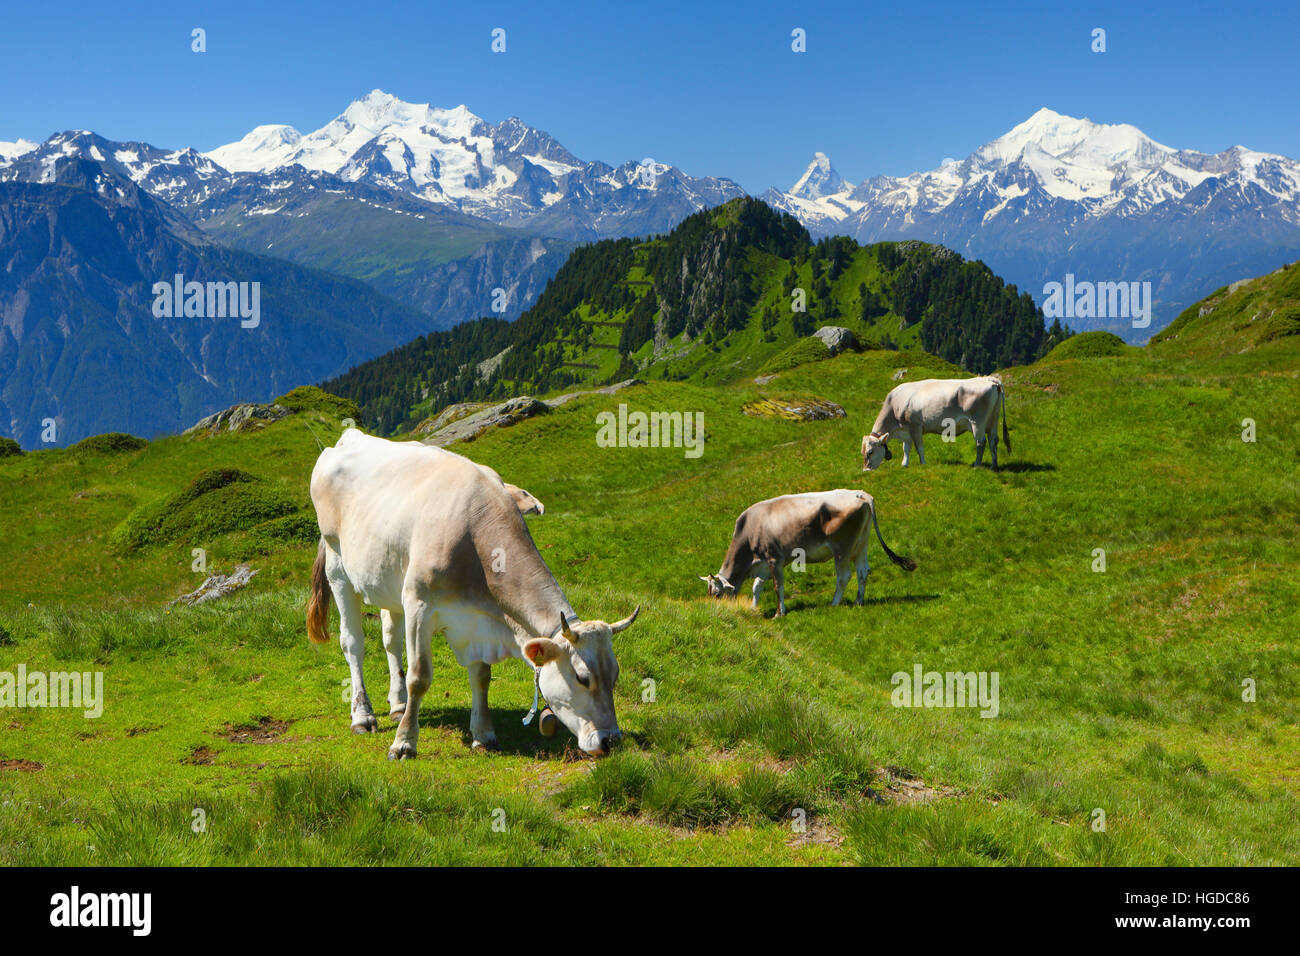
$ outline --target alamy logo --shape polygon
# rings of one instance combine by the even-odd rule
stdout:
[[[1065,275],[1065,283],[1049,282],[1044,285],[1043,313],[1048,319],[1075,318],[1127,318],[1132,320],[1132,327],[1136,329],[1146,328],[1151,324],[1152,282],[1076,281],[1073,273]]]
[[[160,281],[153,284],[152,291],[155,297],[152,310],[156,318],[216,318],[239,317],[243,328],[257,328],[260,324],[260,282],[211,282],[185,281],[182,274],[176,274],[171,282]]]
[[[626,404],[620,403],[617,415],[609,410],[596,414],[598,429],[596,442],[599,447],[654,448],[684,448],[684,458],[698,458],[703,454],[704,438],[704,412],[629,412]]]
[[[980,717],[995,718],[999,712],[999,672],[926,672],[920,664],[916,664],[912,673],[897,672],[890,678],[894,688],[890,700],[895,707],[935,707],[954,708],[981,707]]]
[[[73,885],[68,893],[56,893],[51,898],[50,925],[58,928],[93,927],[130,927],[136,937],[148,936],[151,931],[151,893],[82,893],[77,885]]]
[[[83,716],[88,719],[98,719],[103,713],[103,672],[50,672],[36,671],[28,672],[24,664],[19,664],[16,672],[0,671],[0,708],[42,708],[51,707],[83,709]]]

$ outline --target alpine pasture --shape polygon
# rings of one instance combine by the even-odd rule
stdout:
[[[614,640],[622,674],[615,695],[624,742],[608,759],[585,758],[565,730],[550,739],[519,723],[532,701],[532,674],[522,661],[495,666],[490,701],[502,751],[486,756],[469,749],[466,675],[438,637],[416,761],[387,762],[394,725],[381,715],[378,735],[349,733],[347,667],[337,645],[308,643],[303,612],[315,543],[306,490],[318,444],[338,436],[346,409],[319,394],[290,416],[252,433],[167,437],[140,447],[114,442],[0,458],[0,670],[103,672],[103,716],[62,708],[0,708],[0,862],[7,864],[930,864],[1119,865],[1292,864],[1300,862],[1300,713],[1299,696],[1300,337],[1290,336],[1222,355],[1172,336],[1145,349],[1088,349],[1003,371],[1013,448],[998,471],[971,468],[972,439],[927,442],[927,465],[862,472],[859,447],[899,367],[909,380],[958,374],[925,353],[873,350],[798,364],[762,385],[655,382],[587,398],[454,447],[544,501],[546,514],[527,518],[534,540],[580,616],[609,618],[643,607],[637,625]],[[773,620],[775,598],[711,600],[698,576],[718,569],[737,513],[767,496],[854,487],[874,495],[889,546],[919,564],[909,575],[885,561],[873,538],[866,606],[831,607],[832,565],[786,572],[788,616]],[[705,452],[598,447],[596,416],[622,403],[639,410],[704,411]],[[893,674],[996,671],[1001,695],[995,718],[974,708],[893,706]],[[745,414],[746,404],[801,395],[839,403],[849,416],[805,423]],[[242,562],[258,570],[247,588],[205,605],[167,607],[168,601]],[[377,616],[367,617],[367,684],[387,687]]]

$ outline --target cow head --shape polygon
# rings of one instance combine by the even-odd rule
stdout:
[[[612,624],[601,621],[569,622],[561,615],[561,627],[555,638],[532,639],[524,646],[524,654],[538,669],[538,682],[542,696],[556,716],[576,737],[582,750],[595,756],[605,756],[621,738],[614,707],[613,690],[620,671],[611,645],[613,636],[631,625],[639,614],[639,605],[630,617]]]
[[[716,575],[710,574],[703,576],[699,576],[701,580],[705,581],[708,588],[709,595],[713,597],[721,597],[725,595],[729,596],[736,594],[736,587],[724,577],[720,574]]]
[[[864,471],[871,471],[880,466],[884,461],[892,459],[892,453],[887,444],[889,436],[872,433],[868,435],[863,436],[861,450]]]

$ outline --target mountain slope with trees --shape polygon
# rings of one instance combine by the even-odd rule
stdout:
[[[532,306],[511,327],[489,319],[429,335],[323,383],[324,388],[358,402],[369,424],[385,434],[407,429],[448,404],[547,392],[579,384],[602,384],[630,377],[724,383],[753,374],[775,355],[826,324],[850,328],[866,348],[921,347],[976,374],[1034,361],[1069,333],[1057,323],[1049,330],[1031,297],[1006,284],[981,263],[968,261],[943,247],[912,241],[861,246],[844,236],[814,241],[795,218],[748,197],[688,217],[670,233],[644,240],[610,239],[576,249]]]

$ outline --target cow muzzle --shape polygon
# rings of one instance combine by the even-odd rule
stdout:
[[[622,740],[621,730],[616,729],[611,731],[593,731],[585,735],[580,742],[580,746],[583,751],[595,757],[607,756]]]

